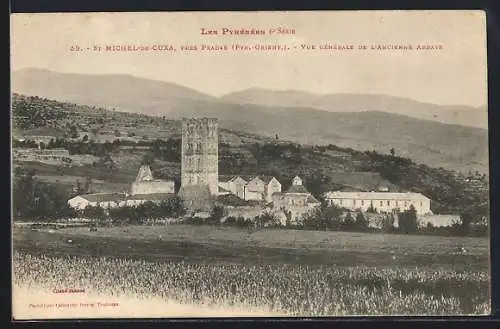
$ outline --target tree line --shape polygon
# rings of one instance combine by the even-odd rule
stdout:
[[[68,194],[51,184],[38,181],[35,178],[36,171],[30,170],[26,170],[19,167],[14,169],[12,194],[13,198],[13,214],[15,219],[44,220],[56,217],[70,217],[74,215],[73,209],[67,204]]]
[[[85,218],[93,219],[100,223],[109,222],[116,224],[142,224],[148,221],[169,218],[179,218],[185,214],[185,210],[181,199],[177,197],[172,197],[171,199],[163,200],[157,203],[150,201],[137,205],[128,205],[106,209],[102,207],[89,205],[80,211],[76,211],[76,215]]]
[[[177,196],[155,203],[150,201],[136,206],[126,206],[106,209],[98,206],[88,206],[82,210],[76,210],[70,207],[67,202],[68,198],[88,192],[91,187],[91,179],[87,180],[82,184],[77,181],[71,191],[67,193],[50,184],[36,181],[34,171],[16,168],[14,172],[13,197],[13,208],[14,218],[41,221],[50,221],[56,219],[84,217],[99,223],[130,224],[142,224],[151,220],[170,218],[179,218],[186,215],[186,210],[181,199]],[[272,212],[266,211],[252,219],[240,217],[228,217],[226,208],[222,205],[215,205],[207,218],[197,218],[189,217],[184,219],[184,223],[202,225],[218,225],[257,229],[262,228],[283,228],[326,231],[377,232],[412,234],[439,234],[465,236],[471,235],[488,236],[487,225],[474,230],[471,221],[463,218],[461,223],[456,223],[447,228],[419,227],[416,211],[413,207],[402,212],[386,214],[379,216],[381,221],[376,229],[371,227],[366,213],[359,210],[352,212],[337,206],[324,203],[321,206],[306,214],[298,221],[292,221],[291,213],[285,213],[286,219],[285,224]],[[394,222],[398,219],[397,228]]]
[[[235,217],[226,217],[227,213],[222,206],[213,212],[210,217],[205,219],[193,218],[185,223],[198,224],[230,226],[242,228],[280,228],[300,230],[358,232],[364,232],[398,234],[417,234],[449,236],[488,236],[487,226],[473,226],[469,221],[463,220],[446,227],[434,227],[431,223],[423,227],[419,223],[416,210],[412,206],[407,210],[397,212],[380,214],[377,218],[376,225],[371,225],[367,213],[360,210],[352,211],[333,205],[322,204],[319,208],[305,214],[297,220],[292,220],[290,213],[285,212],[286,220],[284,224],[273,212],[265,211],[260,215],[253,218]]]

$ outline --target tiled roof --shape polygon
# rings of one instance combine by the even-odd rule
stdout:
[[[307,199],[307,202],[308,204],[313,203],[319,203],[321,202],[317,200],[314,196],[310,195],[309,195]]]
[[[172,193],[158,193],[148,194],[132,195],[126,196],[125,194],[117,193],[97,193],[95,194],[90,194],[80,195],[79,197],[83,198],[90,202],[94,202],[98,203],[103,202],[119,202],[129,200],[144,200],[149,201],[147,200],[153,201],[166,200],[171,198],[176,195]]]
[[[154,179],[152,180],[135,181],[131,184],[143,183],[141,184],[146,184],[154,182],[172,183],[176,183],[172,180],[156,179]]]
[[[252,178],[252,176],[243,175],[245,176],[240,175],[219,175],[219,181],[222,182],[229,182],[234,180],[238,178],[242,179],[247,182]]]
[[[343,192],[335,191],[325,193],[325,198],[340,199],[363,199],[386,200],[430,200],[427,197],[419,193],[412,193],[408,192],[404,193],[386,192]]]
[[[273,176],[263,175],[259,175],[258,177],[267,184],[268,183],[275,177]]]
[[[287,189],[286,193],[309,193],[306,188],[302,185],[292,185]]]
[[[240,177],[244,180],[248,182],[255,178],[257,176],[247,175],[239,175],[239,177]]]
[[[95,194],[86,194],[78,196],[87,200],[90,202],[104,202],[117,201],[121,201],[125,200],[125,195],[121,193],[97,193]]]
[[[259,176],[252,176],[250,177],[249,178],[248,182],[255,180],[258,180],[264,183],[265,184],[267,183]]]
[[[219,175],[219,181],[222,182],[228,182],[233,180],[239,177],[248,182],[256,178],[258,178],[267,184],[268,183],[274,178],[274,176],[264,175]]]
[[[127,200],[147,200],[154,201],[167,200],[174,197],[176,195],[173,193],[152,193],[154,194],[149,194],[131,195],[126,197]]]
[[[228,182],[232,180],[237,177],[234,175],[219,175],[219,178],[218,178],[220,182]]]

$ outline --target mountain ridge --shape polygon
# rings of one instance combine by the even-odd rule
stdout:
[[[360,94],[352,93],[326,93],[322,94],[301,90],[274,90],[258,87],[252,87],[228,93],[218,97],[198,90],[167,81],[140,77],[128,74],[99,74],[65,73],[37,68],[25,68],[12,71],[12,89],[22,94],[36,96],[37,90],[32,86],[41,79],[46,83],[55,78],[47,75],[53,75],[61,77],[75,77],[79,79],[121,79],[130,83],[147,83],[149,90],[169,88],[180,94],[172,95],[173,92],[166,94],[170,97],[222,102],[244,105],[261,105],[271,107],[289,108],[304,107],[331,112],[346,112],[377,111],[409,116],[414,118],[439,122],[447,124],[458,124],[478,128],[487,129],[487,106],[445,105],[419,101],[411,98],[377,93]],[[385,109],[383,104],[388,102],[395,103],[396,108]],[[410,109],[405,110],[406,106],[397,106],[397,102],[413,104]],[[329,105],[328,102],[343,102],[351,105]],[[415,109],[415,105],[426,110],[424,114]],[[75,99],[71,99],[71,95],[65,95],[67,101],[79,101]],[[117,105],[123,108],[123,104],[110,103],[109,106]],[[305,97],[314,98],[313,101],[301,99]],[[291,100],[284,99],[290,95],[294,95]],[[88,105],[90,101],[83,101],[82,104]],[[256,100],[256,98],[265,98],[265,100]],[[40,78],[40,73],[47,76]],[[61,96],[52,98],[60,100]],[[102,105],[101,101],[94,105]],[[157,94],[152,99],[159,98]],[[256,93],[265,95],[253,95]]]
[[[111,81],[107,75],[99,76],[81,75],[77,77],[68,73],[56,74],[46,71],[39,75],[35,69],[20,76],[14,72],[12,91],[25,95],[44,97],[55,100],[108,108],[115,108],[120,111],[178,119],[187,116],[212,116],[218,118],[222,128],[237,130],[274,138],[275,137],[305,144],[314,144],[323,145],[332,144],[360,150],[375,150],[386,154],[393,147],[398,154],[429,165],[463,171],[473,170],[488,171],[488,130],[460,125],[444,124],[434,120],[418,119],[400,113],[396,114],[383,111],[373,111],[331,112],[309,107],[266,106],[257,104],[241,104],[223,101],[215,97],[178,85],[129,76],[125,79],[114,77]]]
[[[486,105],[475,107],[463,105],[441,105],[414,100],[409,98],[382,94],[365,94],[343,93],[322,94],[293,90],[270,90],[262,88],[251,88],[227,94],[218,99],[232,103],[288,107],[308,107],[331,112],[344,112],[377,111],[385,112],[409,116],[414,118],[440,122],[447,124],[457,124],[486,129],[488,115]]]

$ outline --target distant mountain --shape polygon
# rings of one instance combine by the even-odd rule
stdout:
[[[189,88],[166,82],[139,78],[128,75],[91,75],[60,73],[42,69],[30,69],[15,70],[12,75],[12,91],[22,94],[42,97],[87,105],[100,106],[108,108],[118,108],[125,111],[154,115],[167,113],[170,108],[183,107],[186,100],[213,100],[213,97]],[[152,108],[157,109],[156,113],[150,112]]]
[[[420,119],[437,121],[442,123],[453,124],[482,128],[488,128],[488,115],[486,106],[482,107],[473,107],[458,105],[439,105],[419,102],[411,99],[385,95],[369,94],[365,95],[355,94],[331,94],[323,95],[300,91],[278,91],[256,88],[253,88],[231,93],[220,98],[221,100],[232,103],[261,105],[273,107],[303,107],[314,108],[332,112],[350,112],[377,111],[409,116]]]
[[[221,127],[238,131],[248,132],[274,138],[276,133],[280,139],[289,140],[306,144],[331,144],[361,150],[375,150],[386,154],[393,147],[397,154],[432,166],[463,171],[474,170],[488,172],[488,139],[487,130],[459,125],[446,124],[378,111],[329,112],[311,107],[268,106],[232,103],[227,97],[220,99],[171,83],[149,80],[126,75],[91,75],[65,74],[36,69],[26,69],[12,73],[12,91],[26,95],[50,98],[56,100],[116,109],[121,111],[153,115],[164,115],[170,119],[193,116],[209,116],[219,118]],[[401,102],[401,108],[405,108],[404,104],[422,104],[412,101],[387,97],[387,102]],[[367,102],[371,96],[359,96]]]
[[[361,150],[375,150],[382,153],[387,153],[394,147],[398,155],[436,167],[440,167],[462,171],[475,170],[488,173],[488,135],[486,130],[458,125],[450,125],[437,122],[416,119],[405,116],[374,111],[366,112],[344,113],[329,112],[307,108],[271,108],[262,106],[225,104],[210,102],[193,102],[186,115],[204,115],[218,117],[221,121],[221,126],[271,137],[277,134],[279,138],[306,144],[331,144]],[[182,113],[174,113],[177,118]]]

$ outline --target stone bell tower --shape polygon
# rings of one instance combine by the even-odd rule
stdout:
[[[217,119],[209,118],[203,118],[197,119],[191,118],[182,120],[182,137],[181,160],[181,187],[198,186],[203,186],[208,187],[211,195],[218,196],[218,124]]]

